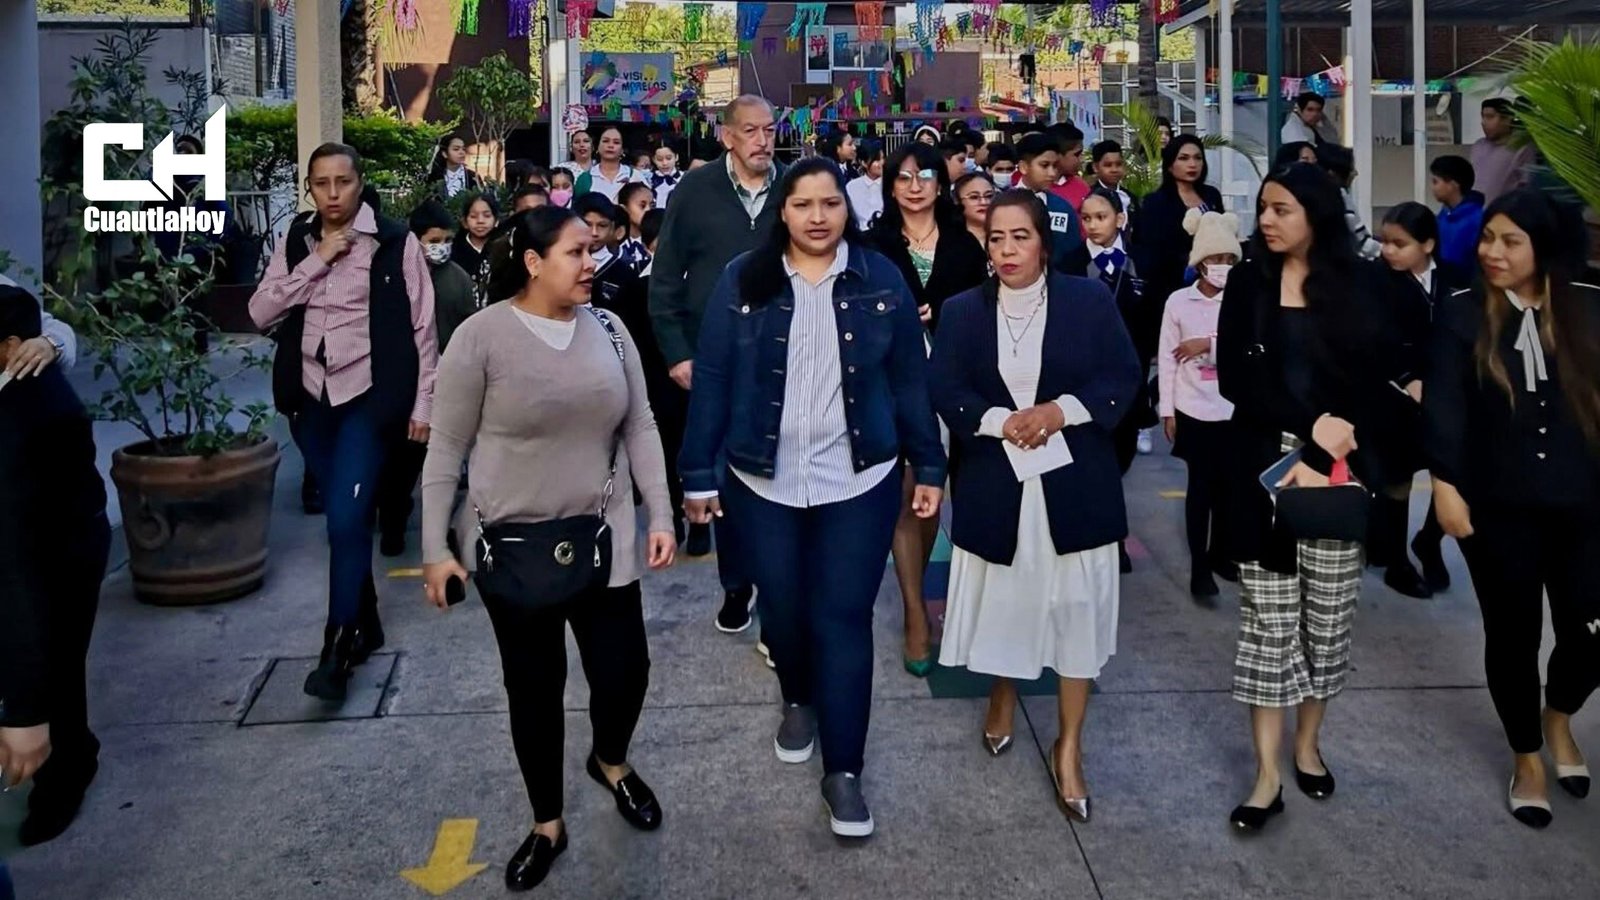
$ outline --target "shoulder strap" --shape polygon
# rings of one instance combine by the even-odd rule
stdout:
[[[624,365],[624,376],[626,380],[624,341],[611,319],[608,312],[597,308],[592,305],[585,306],[608,334],[620,365]],[[618,453],[621,441],[620,429],[613,437],[608,476],[603,490],[598,515],[604,524],[606,511],[613,494],[616,474]]]

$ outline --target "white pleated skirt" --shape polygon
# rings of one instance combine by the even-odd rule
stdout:
[[[1032,478],[1023,484],[1017,549],[1011,566],[992,564],[958,547],[953,550],[940,660],[942,666],[965,667],[975,672],[1024,680],[1037,679],[1046,667],[1067,678],[1096,678],[1116,649],[1120,585],[1119,557],[1115,543],[1064,555],[1054,552],[1041,478]]]

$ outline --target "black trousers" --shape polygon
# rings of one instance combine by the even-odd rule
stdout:
[[[567,673],[566,626],[571,625],[590,692],[590,717],[593,730],[593,751],[601,763],[619,766],[627,761],[628,750],[646,693],[650,664],[639,581],[621,587],[592,590],[560,605],[529,608],[521,599],[483,594],[500,651],[514,747],[537,822],[549,822],[561,818],[563,809],[564,693]]]
[[[1173,455],[1185,461],[1188,471],[1185,507],[1186,534],[1193,570],[1200,571],[1225,559],[1221,543],[1224,532],[1226,507],[1225,498],[1232,424],[1228,421],[1204,421],[1187,416],[1180,411],[1176,413],[1176,433]]]
[[[1485,669],[1490,693],[1512,750],[1518,754],[1537,753],[1542,745],[1539,658],[1543,627],[1543,599],[1548,594],[1555,644],[1548,665],[1543,704],[1560,713],[1575,714],[1600,682],[1600,591],[1594,583],[1595,560],[1600,559],[1600,509],[1570,510],[1481,506],[1472,507],[1473,536],[1459,542],[1467,561],[1482,612],[1485,634]]]
[[[427,445],[409,440],[403,431],[391,442],[378,483],[377,517],[380,533],[387,535],[405,533],[414,506],[413,494],[426,457]]]
[[[55,573],[49,580],[48,712],[52,753],[35,775],[32,802],[43,801],[57,791],[69,792],[82,790],[101,745],[88,726],[86,675],[86,661],[98,607],[99,595],[107,564],[111,533],[107,518],[103,512],[72,533],[60,535],[59,553],[53,553],[48,570]]]

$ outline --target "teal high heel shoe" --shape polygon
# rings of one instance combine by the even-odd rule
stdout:
[[[929,657],[917,660],[903,656],[903,664],[906,671],[917,678],[926,678],[935,665],[934,654],[930,651]]]

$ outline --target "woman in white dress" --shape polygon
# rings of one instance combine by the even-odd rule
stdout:
[[[1083,775],[1081,737],[1091,683],[1115,650],[1119,593],[1118,543],[1128,532],[1112,432],[1136,395],[1140,377],[1139,359],[1110,293],[1097,281],[1049,272],[1050,230],[1045,206],[1030,192],[1007,192],[997,197],[988,215],[987,247],[996,275],[979,287],[947,300],[936,337],[931,385],[935,408],[951,431],[952,537],[954,549],[940,663],[996,676],[983,732],[985,748],[996,756],[1011,748],[1016,679],[1033,680],[1047,667],[1059,676],[1060,734],[1049,759],[1059,804],[1066,815],[1081,822],[1090,819],[1089,792]]]

